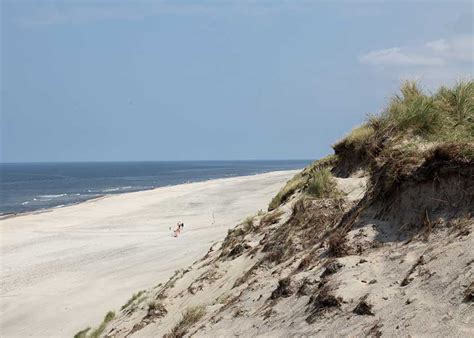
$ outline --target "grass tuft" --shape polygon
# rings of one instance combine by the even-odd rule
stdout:
[[[74,338],[85,338],[87,337],[87,333],[90,329],[90,327],[87,328],[78,332],[74,335]]]
[[[206,311],[204,306],[197,306],[189,308],[183,313],[182,318],[176,325],[172,330],[172,331],[164,336],[166,338],[179,338],[184,336],[192,326],[196,323],[205,315]]]
[[[269,205],[268,210],[271,211],[283,204],[286,203],[293,194],[307,187],[309,182],[320,169],[327,168],[332,168],[336,162],[337,158],[335,155],[330,155],[314,162],[291,179],[285,185],[272,200]]]
[[[310,196],[318,198],[323,198],[334,197],[336,190],[336,184],[331,173],[329,169],[325,168],[315,171],[313,178],[308,182],[307,192]]]
[[[387,108],[378,119],[382,126],[382,132],[386,132],[392,130],[397,134],[411,132],[416,135],[422,136],[424,139],[434,141],[447,141],[474,140],[474,81],[468,81],[466,82],[460,82],[452,88],[442,87],[434,95],[426,95],[415,82],[405,82],[401,88],[401,94],[394,97]]]
[[[115,312],[111,311],[109,311],[104,318],[104,319],[97,329],[96,329],[91,333],[89,337],[92,338],[98,338],[101,336],[107,325],[107,324],[115,318]]]
[[[132,295],[132,297],[122,306],[120,310],[123,310],[131,305],[132,303],[146,292],[145,290],[142,290]]]

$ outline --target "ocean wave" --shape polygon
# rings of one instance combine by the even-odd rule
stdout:
[[[46,199],[50,199],[62,197],[67,196],[67,195],[65,192],[64,194],[50,195],[42,195],[38,196],[39,198]]]
[[[101,191],[106,193],[109,192],[113,192],[125,190],[134,188],[133,186],[125,186],[121,187],[111,188],[104,189]],[[135,188],[139,188],[140,187],[135,187]]]
[[[26,202],[22,202],[21,205],[25,205],[29,204],[29,201],[24,201]]]
[[[118,191],[121,189],[119,188],[110,188],[102,190],[104,192],[111,192]]]

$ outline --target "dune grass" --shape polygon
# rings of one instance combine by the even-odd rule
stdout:
[[[431,95],[424,93],[416,82],[408,81],[401,86],[400,93],[392,98],[388,106],[379,117],[372,120],[372,126],[377,125],[380,133],[393,134],[411,133],[420,136],[426,140],[447,142],[462,141],[474,141],[474,81],[458,82],[453,88],[442,87],[435,93]]]
[[[105,329],[108,323],[111,321],[115,318],[115,314],[113,311],[109,311],[104,318],[104,319],[97,329],[96,327],[96,329],[87,337],[94,338],[98,338],[101,336]]]
[[[170,333],[167,334],[163,337],[170,338],[179,338],[184,336],[188,332],[189,328],[201,319],[205,315],[206,311],[204,306],[194,306],[196,307],[191,307],[186,310],[183,314],[181,319],[175,326]]]
[[[78,332],[74,335],[74,338],[87,338],[87,333],[91,328],[89,327],[85,329]]]
[[[314,173],[313,178],[309,181],[308,186],[306,190],[308,194],[313,197],[320,198],[326,198],[331,197],[335,194],[336,188],[336,184],[331,173],[329,169],[323,168]]]
[[[370,116],[365,124],[356,128],[349,134],[335,145],[335,149],[340,145],[349,146],[356,151],[361,149],[369,143],[381,139],[406,137],[415,136],[420,137],[422,141],[439,142],[445,142],[474,141],[474,81],[459,81],[453,88],[442,87],[434,94],[426,94],[415,81],[406,81],[401,85],[400,92],[391,99],[388,105],[379,116]]]
[[[143,294],[147,291],[144,290],[142,290],[132,295],[132,297],[122,306],[120,310],[123,310],[128,307],[137,299]]]
[[[372,125],[367,123],[362,125],[355,128],[340,141],[336,143],[335,148],[340,144],[344,143],[352,145],[355,150],[357,151],[363,148],[365,145],[374,134],[374,129]]]
[[[296,191],[301,190],[307,188],[309,181],[313,179],[314,175],[322,168],[330,168],[333,166],[337,159],[335,155],[329,155],[319,160],[315,161],[287,182],[285,186],[280,190],[270,203],[268,209],[270,211],[275,209],[288,200],[290,196],[294,194]]]
[[[360,168],[375,170],[388,161],[396,157],[403,161],[409,158],[421,158],[427,155],[431,149],[444,145],[466,145],[470,147],[458,148],[464,152],[466,157],[470,157],[474,140],[474,81],[460,81],[452,88],[444,87],[433,93],[426,93],[415,81],[408,81],[402,84],[399,93],[391,98],[386,108],[377,116],[370,116],[365,124],[356,128],[349,134],[333,146],[342,167],[346,176]]]

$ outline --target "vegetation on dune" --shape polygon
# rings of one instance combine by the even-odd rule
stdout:
[[[355,149],[359,149],[370,141],[380,138],[396,138],[414,136],[420,136],[422,140],[440,142],[474,141],[474,81],[460,82],[452,88],[442,87],[435,93],[431,95],[425,94],[415,81],[407,81],[401,85],[400,93],[394,96],[385,110],[378,116],[370,116],[366,124],[354,129],[348,136],[336,144],[335,147],[342,143],[353,145]]]
[[[132,296],[121,308],[121,310],[123,310],[128,307],[137,299],[147,291],[144,290],[142,290],[138,292],[132,295]]]
[[[303,190],[307,189],[310,183],[314,178],[317,173],[324,169],[328,169],[332,167],[336,161],[336,155],[330,155],[326,157],[319,160],[315,161],[296,175],[290,180],[286,184],[271,201],[268,208],[270,211],[276,208],[287,201],[289,197],[293,195],[296,191]]]
[[[102,322],[97,329],[94,330],[91,334],[87,334],[90,329],[89,327],[76,333],[73,338],[97,338],[101,336],[105,329],[108,323],[114,319],[115,317],[115,312],[111,311],[109,311],[104,318]]]
[[[284,268],[295,273],[323,270],[316,281],[306,277],[301,284],[295,282],[291,274],[280,280],[270,296],[271,302],[275,303],[281,298],[311,294],[307,308],[307,323],[313,323],[327,313],[338,310],[347,303],[335,293],[337,286],[330,281],[343,266],[336,258],[354,254],[362,255],[365,250],[373,250],[383,245],[379,239],[368,242],[362,232],[353,236],[348,235],[349,230],[358,227],[357,222],[367,215],[375,219],[393,221],[394,226],[401,225],[396,231],[408,233],[411,228],[410,236],[423,232],[426,239],[444,217],[447,225],[458,228],[461,235],[469,231],[465,225],[472,213],[472,179],[474,159],[474,82],[460,82],[452,88],[442,87],[436,93],[428,95],[414,82],[406,82],[379,116],[372,116],[362,125],[356,128],[333,146],[335,154],[314,162],[287,182],[270,203],[268,212],[249,217],[229,231],[220,248],[219,260],[227,262],[245,254],[252,259],[252,266],[236,279],[232,288],[237,288],[246,283],[252,286],[261,276],[260,271],[269,271],[285,262]],[[342,198],[334,177],[347,177],[354,174],[368,176],[368,187],[363,198],[356,203]],[[204,305],[185,309],[182,317],[164,338],[184,337],[207,314]],[[168,312],[161,302],[148,303],[147,315],[130,331],[133,333],[159,318],[166,316]],[[75,338],[97,337],[103,334],[108,322],[114,318],[115,313],[109,312],[99,327],[91,333],[88,328],[75,334]],[[357,315],[374,316],[373,307],[368,301],[368,295],[364,295],[350,311]],[[202,280],[213,280],[219,278],[217,262],[212,258],[216,265],[201,276],[187,288],[191,295],[196,294],[194,284]],[[136,308],[144,291],[132,296],[121,309],[126,314]],[[238,301],[240,296],[225,294],[217,299],[218,304],[226,304],[220,309],[225,310]],[[424,264],[421,256],[401,282],[402,287],[409,285],[416,267]],[[464,302],[473,302],[474,288],[472,284],[463,293]],[[277,208],[290,200],[295,193],[301,193],[292,200],[291,216],[286,217],[287,209]],[[172,288],[176,280],[185,273],[178,270],[162,290]],[[379,332],[380,325],[374,324],[370,331]],[[321,257],[327,257],[326,263],[321,265]],[[215,250],[211,247],[205,259]],[[164,290],[155,298],[161,300]],[[397,234],[398,241],[406,237]]]
[[[328,168],[324,168],[315,172],[313,177],[309,181],[307,189],[307,193],[312,197],[321,198],[334,197],[336,190],[336,184],[330,171]]]
[[[104,318],[102,322],[97,329],[96,329],[89,335],[83,337],[94,338],[98,338],[101,336],[105,329],[107,324],[115,318],[115,312],[111,311],[109,311]]]
[[[398,95],[393,98],[388,108],[381,116],[379,120],[384,126],[383,131],[391,128],[399,133],[409,131],[422,136],[428,140],[441,142],[474,141],[474,81],[468,81],[466,82],[460,82],[452,88],[442,87],[434,94],[430,96],[423,93],[415,82],[407,82],[402,85],[401,90],[402,95]]]
[[[87,333],[90,329],[90,327],[87,328],[78,332],[74,335],[74,338],[87,338]]]
[[[426,152],[442,144],[461,143],[468,144],[474,142],[474,81],[460,82],[452,88],[442,87],[435,93],[430,95],[423,92],[415,82],[407,81],[401,86],[400,93],[392,98],[388,105],[379,116],[371,116],[365,124],[355,129],[348,135],[333,146],[338,159],[337,166],[344,167],[347,174],[356,170],[361,166],[371,169],[382,166],[386,161],[395,157],[425,156]],[[472,151],[466,150],[468,155]]]
[[[374,127],[368,124],[364,124],[355,128],[338,143],[334,146],[336,146],[343,143],[352,145],[355,150],[358,151],[362,150],[362,149],[373,135],[374,133]]]
[[[164,337],[169,338],[178,338],[182,337],[186,334],[193,324],[197,322],[205,315],[206,311],[203,306],[198,306],[189,308],[183,313],[182,318],[176,325],[171,332],[165,335]]]

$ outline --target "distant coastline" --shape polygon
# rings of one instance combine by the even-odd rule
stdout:
[[[311,160],[277,160],[263,161],[195,161],[173,162],[84,162],[62,163],[7,163],[0,164],[0,198],[2,202],[0,206],[0,219],[30,212],[39,212],[64,206],[72,205],[109,195],[148,190],[160,187],[186,183],[199,182],[220,178],[246,176],[275,171],[300,169],[309,164]]]
[[[120,189],[115,189],[111,188],[109,192],[98,195],[91,195],[90,197],[79,200],[37,209],[24,211],[15,211],[0,213],[0,221],[21,216],[28,215],[47,213],[57,209],[85,203],[89,203],[106,198],[111,196],[128,194],[137,192],[153,190],[165,187],[176,186],[213,181],[223,180],[233,178],[241,178],[266,174],[291,170],[300,170],[304,167],[299,167],[301,168],[281,169],[270,171],[264,171],[242,175],[232,175],[214,178],[205,178],[192,181],[190,180],[174,184],[170,184],[154,186],[128,191],[120,191]],[[302,162],[300,161],[310,162],[310,160],[296,160],[295,162]],[[290,160],[286,162],[293,162],[293,160]]]

